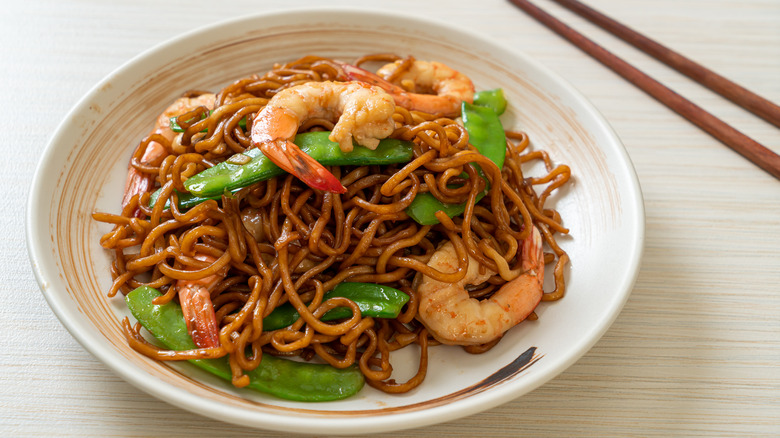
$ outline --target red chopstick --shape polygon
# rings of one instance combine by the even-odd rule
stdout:
[[[526,0],[509,0],[516,6],[636,86],[740,154],[778,179],[780,179],[780,156],[737,130],[610,52]],[[642,45],[655,52],[663,52],[664,47],[659,44],[654,48],[653,44],[646,44],[649,39],[573,0],[553,0],[565,5],[571,4],[574,11],[593,11],[587,14],[600,22],[609,22],[620,26],[611,26],[630,39],[645,41]],[[698,68],[689,69],[693,79],[704,84],[697,75],[704,72],[707,77],[709,70],[689,60],[681,62],[689,68],[694,63]],[[743,90],[750,92],[730,81],[725,82],[715,79],[715,88],[732,88],[727,84],[732,84]],[[666,58],[675,58],[675,53],[667,49]],[[769,121],[775,123],[770,106]],[[754,95],[772,106],[777,106],[756,95]],[[729,94],[744,95],[737,90]],[[631,32],[626,34],[626,28]],[[731,100],[729,96],[723,95]]]

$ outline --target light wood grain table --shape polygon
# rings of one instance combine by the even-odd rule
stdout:
[[[563,76],[588,97],[616,129],[631,156],[643,188],[647,218],[646,248],[638,281],[620,317],[595,347],[567,371],[534,392],[485,413],[444,424],[386,436],[601,436],[780,435],[780,183],[625,82],[502,0],[444,1],[349,2],[332,0],[329,4],[384,10],[402,10],[466,26],[525,52]],[[281,3],[246,0],[228,2],[162,1],[4,1],[0,18],[0,84],[3,211],[0,224],[0,436],[276,436],[211,420],[161,402],[125,383],[84,350],[59,323],[40,293],[27,260],[23,211],[35,166],[51,132],[79,98],[102,77],[145,49],[183,32],[221,20],[283,7]],[[702,63],[775,102],[780,102],[780,2],[773,0],[667,0],[643,1],[591,0],[589,4]],[[780,151],[780,131],[652,60],[548,1],[537,0],[538,4],[773,150]],[[296,3],[295,8],[321,4],[311,0]]]

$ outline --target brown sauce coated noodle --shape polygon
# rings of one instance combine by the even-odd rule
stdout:
[[[424,274],[445,281],[459,277],[468,261],[462,257],[456,274],[436,271],[425,264],[440,244],[448,239],[493,272],[497,272],[496,253],[513,269],[519,266],[517,246],[535,224],[551,251],[544,260],[553,267],[555,289],[544,294],[543,300],[558,300],[565,294],[564,270],[569,258],[556,242],[555,235],[568,232],[557,212],[545,204],[551,193],[569,181],[569,166],[555,164],[544,150],[531,150],[529,138],[524,132],[507,132],[506,164],[500,171],[478,153],[469,153],[468,132],[455,120],[397,108],[394,117],[396,128],[391,137],[414,142],[414,161],[405,165],[328,168],[348,190],[344,196],[315,191],[288,174],[255,184],[219,201],[210,200],[184,212],[176,208],[176,190],[183,191],[186,178],[251,147],[249,136],[237,123],[244,117],[251,119],[279,90],[311,81],[344,80],[338,64],[326,58],[308,56],[287,64],[277,64],[270,72],[237,80],[216,94],[216,110],[209,114],[203,106],[178,118],[187,130],[172,141],[153,134],[144,139],[131,164],[139,171],[153,175],[162,193],[156,205],[149,207],[149,193],[135,198],[120,214],[94,213],[94,219],[115,225],[112,231],[102,236],[101,245],[113,251],[111,296],[146,284],[163,292],[160,303],[178,299],[173,283],[178,279],[198,279],[227,269],[227,274],[211,292],[220,331],[220,347],[203,352],[165,351],[142,341],[137,327],[124,324],[128,341],[142,353],[162,360],[228,356],[236,387],[248,384],[244,371],[257,367],[264,353],[323,361],[339,368],[357,364],[371,386],[390,393],[406,392],[422,383],[427,371],[428,347],[437,343],[415,318],[418,301],[414,278]],[[344,281],[382,283],[408,293],[410,300],[396,320],[361,317],[358,311],[348,320],[327,323],[318,320],[327,310],[339,306],[358,307],[346,298],[323,301],[323,294]],[[405,196],[411,191],[430,192],[445,203],[472,202],[484,184],[470,164],[476,163],[484,168],[492,186],[488,196],[466,210],[465,214],[432,226],[420,226],[404,213]],[[401,384],[392,379],[391,352],[414,345],[419,351],[418,373]],[[291,303],[302,316],[291,327],[263,332],[262,318],[284,303]],[[158,166],[142,165],[139,159],[149,141],[159,141],[169,152]],[[468,288],[471,297],[487,298],[505,282],[498,274],[485,283]],[[523,174],[524,163],[540,161],[546,170],[545,175],[528,177]],[[315,118],[301,127],[301,131],[332,129],[333,123]],[[384,54],[361,57],[355,63],[399,60],[395,55]],[[483,353],[499,341],[463,348],[471,353]],[[241,215],[253,215],[258,225],[250,232]],[[194,258],[195,253],[209,255],[213,263]],[[203,114],[204,119],[190,125],[185,122]],[[141,218],[132,216],[136,206],[142,211]],[[168,199],[174,208],[163,209]]]

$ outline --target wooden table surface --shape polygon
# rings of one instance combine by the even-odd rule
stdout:
[[[440,19],[473,29],[529,54],[567,79],[597,106],[621,137],[636,168],[645,198],[647,230],[644,258],[634,290],[617,321],[591,351],[555,379],[524,397],[486,412],[452,422],[385,436],[689,436],[780,435],[780,183],[562,40],[505,1],[487,0],[476,2],[402,0],[393,2],[393,10]],[[127,384],[85,351],[66,331],[48,307],[33,276],[26,253],[23,207],[39,156],[53,130],[77,100],[105,75],[141,52],[180,33],[221,20],[283,7],[281,3],[247,0],[224,2],[164,1],[30,0],[4,3],[0,21],[0,80],[3,169],[2,197],[8,207],[0,216],[0,352],[0,436],[242,436],[279,436],[213,421],[164,403]],[[780,2],[773,0],[662,0],[648,1],[592,0],[587,3],[776,102],[780,102]],[[780,131],[546,0],[536,3],[771,149],[780,152]],[[328,4],[389,11],[391,3],[332,1]],[[296,8],[321,4],[311,0],[296,3]]]

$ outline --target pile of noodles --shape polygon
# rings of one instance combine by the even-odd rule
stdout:
[[[142,172],[155,174],[162,194],[151,209],[147,193],[132,201],[120,215],[94,213],[95,219],[115,226],[100,242],[115,254],[111,273],[114,280],[109,296],[147,284],[164,292],[160,303],[177,299],[174,281],[207,276],[228,268],[229,272],[211,293],[220,329],[220,348],[177,352],[162,350],[146,342],[139,333],[140,326],[125,322],[125,335],[133,348],[151,357],[168,361],[229,355],[234,386],[248,385],[244,371],[258,367],[263,353],[324,361],[339,369],[357,363],[369,384],[386,392],[405,392],[421,384],[427,372],[428,346],[437,343],[415,318],[419,301],[414,284],[421,274],[445,281],[462,279],[469,258],[461,256],[457,273],[439,272],[425,265],[442,241],[452,241],[460,254],[468,254],[493,272],[520,267],[518,245],[534,224],[553,253],[545,254],[545,263],[554,263],[555,290],[545,293],[543,300],[557,300],[564,295],[563,269],[569,258],[555,242],[555,233],[567,233],[557,212],[544,205],[551,193],[570,179],[567,165],[554,165],[544,150],[529,151],[529,139],[524,133],[508,132],[506,162],[502,170],[469,146],[467,131],[455,120],[397,108],[394,117],[396,128],[391,137],[414,142],[414,159],[408,164],[384,166],[345,166],[328,168],[348,190],[342,195],[315,191],[288,174],[257,183],[219,201],[209,200],[185,212],[176,208],[177,191],[183,192],[186,178],[251,147],[249,135],[237,123],[256,114],[278,90],[311,81],[345,80],[339,66],[329,59],[309,56],[290,63],[276,66],[270,72],[238,80],[217,93],[215,112],[202,107],[177,119],[187,130],[172,142],[163,141],[170,153],[158,168],[143,165],[138,162],[146,143],[165,140],[154,136],[144,139],[131,164]],[[323,294],[344,281],[377,283],[394,287],[410,295],[410,300],[396,320],[362,317],[355,304],[343,298],[322,302]],[[417,193],[428,191],[445,203],[469,203],[464,215],[450,219],[440,215],[441,224],[421,226],[403,212]],[[399,384],[391,376],[390,352],[415,344],[419,346],[418,373],[408,381]],[[294,305],[302,317],[292,326],[274,331],[262,331],[262,318],[285,302]],[[469,289],[470,296],[483,299],[507,282],[498,274],[485,283]],[[335,306],[352,306],[354,317],[326,324],[318,319]],[[537,177],[524,177],[521,166],[530,161],[542,161],[548,173]],[[470,164],[481,166],[490,182],[489,194],[477,203],[473,202],[486,185]],[[325,120],[310,120],[300,131],[330,130],[334,124]],[[390,55],[377,55],[356,60],[356,65],[368,61],[393,61],[400,58]],[[473,354],[489,350],[495,343],[465,349]],[[211,255],[217,261],[209,263],[194,258],[195,253]],[[132,217],[137,205],[143,218]]]

